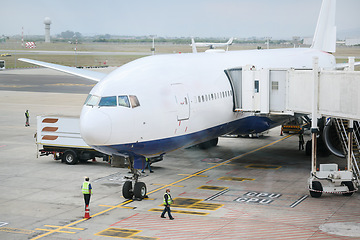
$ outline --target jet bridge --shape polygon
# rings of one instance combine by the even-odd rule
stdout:
[[[294,115],[295,113],[312,114],[312,103],[313,95],[314,77],[317,77],[317,116],[334,117],[346,119],[360,120],[360,97],[358,97],[358,91],[360,88],[360,72],[356,71],[332,71],[322,70],[314,72],[312,69],[280,69],[276,68],[264,69],[258,69],[252,65],[244,66],[225,70],[233,91],[234,111],[245,111],[263,114],[273,114]]]
[[[341,139],[343,147],[351,144],[358,143],[358,139],[353,140],[353,135],[357,136],[359,131],[360,125],[355,121],[360,121],[360,98],[358,94],[360,87],[360,72],[354,71],[353,58],[349,58],[349,69],[342,71],[334,71],[319,69],[318,65],[318,61],[315,57],[313,69],[291,69],[263,68],[259,69],[255,66],[249,65],[239,67],[225,70],[233,91],[233,112],[240,111],[252,112],[259,115],[285,115],[292,116],[296,114],[303,114],[307,115],[312,114],[312,119],[322,118],[347,119],[351,121],[355,127],[343,128],[343,132],[337,130],[338,139]],[[355,154],[352,147],[343,148],[344,156],[346,155],[348,159],[348,169],[354,177],[352,182],[358,186],[360,182],[360,173],[359,169],[360,159],[359,154],[360,144],[355,149]],[[318,131],[317,121],[313,121],[312,130],[313,135],[312,138],[312,177],[316,178],[316,174],[321,175],[321,172],[316,172],[316,138]],[[347,189],[348,193],[353,192],[356,187],[349,184],[349,180],[339,181],[332,179],[331,181],[341,184],[342,189]],[[315,197],[321,195],[323,188],[314,189],[313,179],[309,179],[310,189]],[[325,189],[337,188],[340,189],[338,185],[333,185]],[[341,137],[351,132],[352,136],[347,138]],[[316,182],[315,188],[319,186]],[[335,120],[336,124],[340,120]],[[343,173],[338,173],[338,177]],[[323,166],[324,169],[328,166]]]

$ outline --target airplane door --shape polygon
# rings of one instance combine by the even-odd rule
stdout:
[[[178,121],[185,120],[189,119],[190,111],[190,103],[188,95],[183,84],[179,83],[174,83],[176,84],[171,84],[171,87],[174,94],[177,107],[177,117]]]
[[[284,112],[286,109],[286,85],[287,71],[285,70],[270,70],[270,76],[269,74],[270,80],[270,111],[273,112]]]

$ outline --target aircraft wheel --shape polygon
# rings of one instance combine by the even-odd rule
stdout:
[[[66,150],[63,154],[62,156],[63,160],[66,164],[73,165],[77,163],[78,163],[78,159],[75,152],[71,150]]]
[[[132,182],[130,181],[126,181],[123,186],[122,191],[123,197],[126,199],[131,199],[133,198],[133,194],[134,194],[132,190]]]
[[[319,191],[323,191],[323,189],[321,183],[318,181],[313,181],[312,184],[312,189],[315,190]],[[312,191],[310,189],[310,193],[311,197],[318,198],[320,198],[322,194],[322,192],[318,192]]]
[[[346,181],[341,183],[343,184],[341,185],[344,185],[348,187],[349,191],[353,191],[355,189],[353,184],[354,183],[350,181]],[[353,195],[353,192],[349,193],[343,193],[343,196],[349,196]]]
[[[141,182],[137,182],[136,184],[135,182],[134,190],[134,194],[135,198],[142,199],[146,197],[147,190],[146,187],[145,183]]]

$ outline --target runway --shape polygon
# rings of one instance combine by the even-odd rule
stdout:
[[[206,151],[196,148],[182,149],[165,155],[164,160],[153,165],[154,174],[147,172],[139,178],[147,184],[149,199],[141,201],[129,201],[122,198],[121,188],[128,173],[127,169],[113,168],[103,161],[82,163],[72,166],[64,164],[49,157],[36,158],[36,147],[33,136],[36,130],[35,121],[37,115],[59,114],[66,115],[79,115],[83,103],[91,86],[77,86],[78,83],[89,85],[94,83],[63,74],[49,73],[43,77],[41,72],[34,74],[29,70],[21,75],[0,72],[0,109],[1,113],[0,126],[0,239],[7,239],[360,239],[360,223],[359,192],[350,197],[340,195],[324,194],[320,199],[310,198],[307,183],[310,171],[310,159],[297,149],[298,141],[297,136],[286,135],[280,136],[280,130],[276,128],[259,138],[237,138],[221,137],[218,146]],[[84,220],[84,204],[80,187],[85,175],[90,177],[94,190],[90,205],[91,220]],[[171,209],[175,220],[160,218],[164,191],[166,187],[171,187],[171,194],[175,202]],[[24,127],[25,120],[24,113],[27,108],[30,112],[30,127]],[[75,84],[72,86],[60,86],[63,84]],[[333,157],[329,157],[325,161],[331,161]],[[310,137],[305,135],[306,140]]]

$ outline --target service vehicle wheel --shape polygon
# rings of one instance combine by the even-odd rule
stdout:
[[[135,198],[137,198],[142,199],[146,197],[147,190],[146,187],[145,183],[141,182],[137,182],[136,184],[135,182],[134,190],[134,194]]]
[[[323,191],[323,189],[321,183],[318,181],[313,181],[312,184],[312,189],[314,190],[318,190],[316,191],[311,191],[310,189],[310,195],[315,198],[320,198],[322,194],[322,192],[316,192],[319,191]]]
[[[67,164],[73,165],[77,163],[78,163],[78,159],[76,153],[74,151],[70,150],[66,150],[63,154],[63,161]]]
[[[354,183],[350,181],[346,181],[341,183],[343,184],[341,185],[344,185],[348,187],[349,191],[353,191],[355,189],[353,184]],[[352,193],[343,193],[343,196],[349,196],[353,195],[354,192],[350,192]]]
[[[132,181],[126,181],[123,186],[122,191],[123,197],[126,199],[131,199],[133,198],[133,194],[134,194],[132,190]]]

